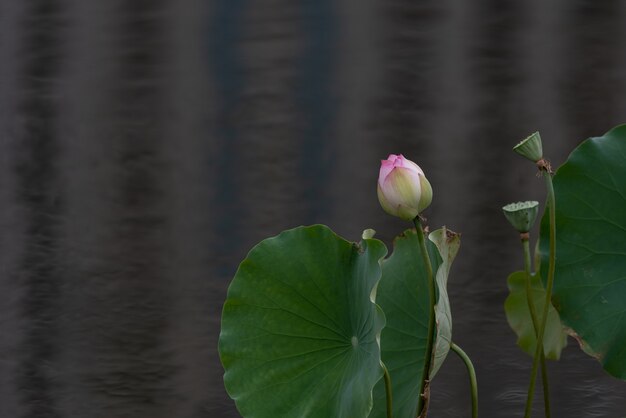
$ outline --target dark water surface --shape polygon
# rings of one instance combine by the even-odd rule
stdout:
[[[626,1],[558,1],[268,0],[165,1],[1,0],[0,7],[0,417],[4,418],[179,418],[226,418],[239,416],[223,388],[217,345],[221,308],[230,279],[247,251],[259,240],[300,224],[325,223],[348,239],[357,240],[363,228],[372,227],[387,244],[407,225],[382,213],[374,190],[380,159],[398,151],[421,164],[434,188],[434,201],[427,213],[432,228],[445,224],[463,234],[463,244],[449,284],[456,340],[475,359],[479,380],[481,417],[521,417],[531,360],[517,349],[502,310],[508,272],[521,266],[518,240],[501,215],[500,207],[509,201],[545,198],[532,166],[509,151],[514,142],[535,130],[541,130],[546,154],[558,166],[580,141],[626,121]],[[626,384],[609,376],[571,341],[560,362],[549,364],[555,417],[626,417]],[[432,417],[469,417],[469,399],[463,365],[451,356],[433,384]],[[538,393],[537,417],[543,407]]]

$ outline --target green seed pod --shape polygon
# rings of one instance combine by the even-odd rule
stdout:
[[[519,233],[528,233],[534,224],[538,213],[539,203],[536,201],[528,201],[524,202],[510,203],[502,208],[505,216],[510,223]]]
[[[535,132],[522,141],[513,148],[514,151],[519,154],[535,163],[543,159],[543,155],[541,138],[539,132]]]
[[[362,239],[371,239],[375,237],[376,232],[374,229],[368,228],[369,229],[365,229],[362,233]]]

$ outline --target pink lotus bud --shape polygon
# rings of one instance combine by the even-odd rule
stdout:
[[[377,191],[380,204],[387,213],[400,218],[411,221],[431,203],[432,199],[432,189],[421,168],[413,162],[407,159],[402,155],[398,155],[390,154],[387,160],[382,160],[379,174]]]

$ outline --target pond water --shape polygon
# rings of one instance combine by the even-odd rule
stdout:
[[[545,155],[558,167],[579,142],[626,121],[626,2],[615,1],[502,2],[343,0],[198,0],[160,1],[9,0],[0,3],[0,416],[28,418],[99,417],[227,418],[240,416],[224,390],[217,350],[221,309],[231,277],[251,246],[264,238],[302,224],[325,223],[347,239],[358,240],[363,229],[374,228],[389,247],[394,236],[410,226],[383,213],[374,192],[380,158],[399,152],[421,164],[434,188],[434,200],[426,215],[431,228],[443,225],[462,233],[462,246],[449,282],[455,340],[473,358],[478,374],[482,418],[522,416],[531,362],[516,346],[503,314],[507,274],[522,265],[519,241],[502,216],[500,207],[513,200],[544,199],[543,181],[535,177],[534,167],[510,151],[515,142],[537,129],[543,134]],[[623,417],[626,410],[626,383],[610,377],[571,340],[559,363],[549,363],[554,417]],[[465,368],[451,356],[434,382],[431,415],[439,418],[470,416]],[[536,416],[543,416],[539,391]]]

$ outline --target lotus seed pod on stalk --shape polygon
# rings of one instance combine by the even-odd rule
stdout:
[[[524,202],[510,203],[502,208],[505,216],[511,225],[520,233],[526,233],[530,231],[535,221],[538,214],[538,201],[526,201]]]
[[[543,154],[541,138],[539,132],[535,132],[523,140],[512,149],[519,154],[535,163],[543,159]]]

